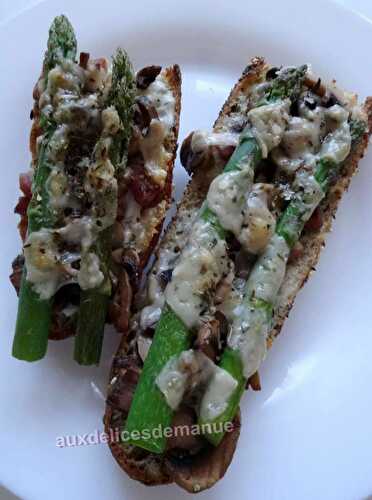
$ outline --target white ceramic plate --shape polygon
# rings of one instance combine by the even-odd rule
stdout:
[[[17,301],[8,279],[11,260],[21,248],[12,210],[18,195],[18,173],[28,168],[29,113],[33,85],[38,75],[50,22],[61,10],[69,16],[76,29],[81,50],[86,50],[97,56],[111,54],[119,44],[127,48],[136,65],[180,63],[183,73],[183,103],[180,140],[193,128],[210,128],[231,87],[250,58],[258,53],[276,64],[312,63],[315,71],[329,78],[336,76],[342,86],[355,90],[363,97],[372,92],[372,68],[370,61],[372,25],[333,4],[315,0],[307,4],[298,1],[262,2],[199,0],[125,2],[118,0],[80,2],[67,0],[45,2],[0,28],[1,63],[0,95],[1,103],[1,180],[0,184],[1,242],[0,295],[1,299],[0,458],[0,484],[20,497],[28,500],[163,499],[186,498],[186,493],[173,486],[149,489],[130,480],[117,466],[105,444],[60,449],[55,446],[57,436],[89,433],[102,427],[103,400],[111,357],[119,339],[112,331],[106,335],[102,365],[97,369],[80,368],[72,360],[72,342],[50,343],[47,357],[39,363],[28,365],[12,359],[10,355]],[[370,323],[372,268],[372,231],[370,220],[372,209],[372,155],[368,153],[344,200],[316,273],[300,295],[279,340],[270,353],[261,371],[263,391],[246,395],[243,405],[243,428],[237,451],[225,478],[200,498],[324,500],[361,499],[372,493],[372,450],[371,427],[372,331]],[[176,164],[177,194],[182,190],[185,180],[181,166]]]

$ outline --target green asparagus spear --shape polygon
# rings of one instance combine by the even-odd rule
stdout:
[[[100,256],[101,268],[105,278],[102,284],[98,288],[81,291],[81,296],[74,352],[74,358],[79,364],[86,365],[98,364],[101,354],[104,328],[111,289],[109,275],[112,226],[99,235],[92,250]],[[131,64],[125,52],[119,49],[113,61],[112,85],[105,107],[114,106],[120,117],[122,128],[120,132],[114,136],[109,153],[110,158],[115,168],[117,176],[121,174],[121,170],[125,167],[127,150],[131,132],[133,107],[135,94],[134,76]]]
[[[163,427],[169,425],[172,414],[163,396],[155,384],[156,377],[159,375],[167,360],[160,362],[154,354],[146,359],[143,371],[140,378],[126,423],[126,430],[133,431],[137,429],[153,429],[159,425]],[[184,338],[185,349],[190,345],[192,336],[187,328],[171,309],[168,305],[163,312],[155,332],[151,349],[156,354],[159,350],[158,345],[169,344],[169,357],[179,354],[176,343],[172,348],[172,339],[174,334],[178,339],[181,334]],[[263,105],[281,99],[288,98],[295,101],[301,91],[307,68],[306,66],[283,71],[272,83],[265,95],[257,105]],[[257,167],[262,158],[261,148],[252,133],[249,124],[242,133],[237,147],[224,169],[224,173],[240,169],[242,164],[249,164],[253,170]],[[210,224],[210,231],[214,232],[217,238],[226,238],[226,232],[221,225],[216,215],[205,202],[200,213],[200,217]],[[131,440],[131,443],[157,453],[164,452],[165,439],[160,437],[151,439]],[[144,410],[150,405],[150,401],[156,397],[158,404],[151,410],[151,416]],[[170,335],[169,323],[179,330],[172,331],[172,335]]]
[[[288,205],[277,224],[276,234],[285,240],[289,249],[297,242],[301,235],[305,224],[321,201],[311,203],[306,199],[307,193],[298,193],[297,197]],[[227,347],[224,352],[219,365],[230,373],[237,380],[238,385],[228,402],[226,410],[212,421],[200,419],[200,424],[214,424],[209,428],[216,429],[223,429],[223,424],[232,421],[237,411],[247,381],[243,374],[243,367],[238,350]],[[269,302],[255,299],[258,284],[251,277],[256,275],[255,271],[260,267],[265,266],[265,254],[258,260],[247,283],[245,296],[242,301],[251,317],[260,309],[264,311],[258,327],[262,334],[269,331],[274,311],[274,300]],[[318,161],[314,170],[314,177],[325,195],[333,178],[337,175],[343,163],[339,163],[323,158]],[[365,131],[365,124],[361,122],[351,122],[352,140],[353,146],[360,140]],[[224,435],[223,431],[211,432],[206,434],[207,439],[216,446],[220,443]],[[266,268],[266,272],[276,272],[275,268],[271,270]],[[277,283],[278,291],[281,283]],[[289,257],[289,250],[285,258]]]
[[[75,60],[77,51],[77,43],[75,34],[72,25],[65,15],[60,15],[55,18],[50,28],[47,46],[47,50],[45,56],[43,70],[46,74],[57,65],[61,63],[64,60]]]
[[[179,354],[188,348],[191,335],[183,323],[168,306],[165,306],[158,325],[158,331],[162,333],[151,346],[147,357],[149,361],[145,363],[133,400],[126,426],[126,430],[131,437],[131,443],[155,453],[160,453],[165,450],[166,438],[161,429],[156,436],[150,431],[155,428],[154,421],[159,428],[159,424],[163,429],[171,424],[173,411],[164,401],[163,395],[154,385],[154,381],[164,365],[175,355]]]
[[[17,320],[12,352],[13,356],[21,360],[34,361],[41,359],[46,353],[51,316],[52,299],[45,300],[41,299],[27,279],[27,271],[24,270],[21,283]],[[46,181],[50,173],[51,167],[47,159],[47,154],[51,137],[55,128],[48,123],[41,121],[44,134],[40,146],[35,175],[32,188],[33,194],[28,210],[28,234],[43,228],[53,227],[53,215],[48,203],[49,195],[46,186]],[[76,55],[76,41],[73,29],[67,18],[59,15],[53,22],[49,32],[48,47],[45,55],[43,69],[43,77],[47,81],[49,71],[64,58],[75,59]]]

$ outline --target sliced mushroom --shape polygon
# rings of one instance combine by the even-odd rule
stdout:
[[[224,165],[229,159],[236,148],[236,144],[220,144],[211,142],[209,145],[203,138],[200,142],[199,137],[204,137],[204,135],[197,131],[197,136],[195,136],[196,132],[192,132],[186,137],[181,146],[180,155],[181,163],[190,175],[194,173],[196,169],[206,168],[217,161],[222,163]],[[198,146],[193,148],[193,141],[195,137],[197,137]],[[217,137],[219,134],[213,134],[212,132],[211,136]]]
[[[154,81],[161,71],[162,67],[160,66],[153,65],[144,68],[137,72],[136,78],[136,82],[137,88],[141,89],[145,89]]]
[[[117,288],[112,301],[109,306],[108,315],[109,321],[112,322],[120,333],[127,332],[129,322],[130,310],[132,299],[132,289],[127,272],[123,269],[121,269],[118,276],[118,281]]]
[[[332,93],[328,93],[323,97],[322,102],[322,106],[329,108],[337,104],[340,104],[340,102],[338,98]]]
[[[280,70],[280,68],[276,67],[272,67],[267,71],[266,76],[266,80],[270,81],[271,80],[275,79],[277,77],[278,73]]]
[[[171,279],[172,277],[173,269],[171,268],[165,270],[160,272],[157,276],[157,279],[163,290],[164,290],[166,286]]]
[[[228,332],[228,323],[226,317],[219,311],[217,311],[213,319],[202,325],[198,332],[195,347],[202,352],[213,361],[217,360],[222,350],[225,345]]]
[[[236,277],[243,279],[247,279],[255,261],[255,255],[247,252],[242,247],[236,254],[234,262],[235,266],[235,273]]]
[[[224,303],[225,301],[228,297],[231,291],[232,286],[232,282],[234,278],[234,273],[232,269],[231,270],[227,275],[222,278],[218,285],[216,289],[214,300],[214,303],[217,307]]]
[[[190,173],[189,170],[189,162],[191,159],[192,152],[191,149],[191,145],[192,137],[194,132],[191,132],[184,140],[181,146],[180,153],[180,159],[183,166],[184,166],[188,173]]]
[[[123,266],[127,273],[131,284],[133,289],[136,290],[138,289],[140,278],[140,260],[138,252],[133,248],[126,248],[122,256],[122,262]]]
[[[107,404],[126,413],[130,412],[129,411],[135,389],[139,379],[141,369],[138,364],[136,359],[131,356],[127,356],[116,372],[116,374],[109,385],[108,391]]]
[[[186,451],[192,455],[200,451],[205,443],[204,439],[199,435],[194,435],[191,433],[192,427],[198,422],[194,410],[186,406],[182,406],[174,415],[172,422],[172,435],[167,440],[167,450]]]
[[[149,99],[145,96],[141,96],[136,99],[134,110],[134,115],[133,119],[135,124],[143,134],[146,134],[150,125],[152,119],[158,119],[158,114],[155,107],[151,103]]]
[[[180,456],[168,455],[166,459],[166,465],[174,481],[180,486],[191,493],[196,493],[209,488],[222,478],[231,462],[237,443],[240,433],[240,412],[232,422],[233,428],[232,432],[227,432],[220,444],[216,447],[209,445],[203,448],[200,452],[193,456],[182,454]]]
[[[205,142],[202,147],[194,148],[193,144],[195,137],[198,137],[197,132],[192,132],[186,138],[183,142],[181,147],[180,156],[181,162],[188,174],[191,175],[195,172],[196,169],[200,169],[204,167],[207,167],[212,158],[211,149]]]

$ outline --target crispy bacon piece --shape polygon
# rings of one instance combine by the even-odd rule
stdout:
[[[303,254],[304,252],[304,248],[301,242],[299,241],[295,243],[295,244],[293,247],[289,256],[288,262],[291,263],[296,262],[296,260],[300,258]]]
[[[25,196],[20,196],[22,197],[19,197],[17,204],[14,209],[14,213],[24,216],[26,215],[30,199]]]
[[[160,202],[163,195],[163,191],[161,187],[152,180],[147,174],[142,161],[137,163],[131,164],[131,173],[129,183],[129,187],[137,203],[143,208],[149,208],[155,206]]]
[[[83,69],[87,69],[87,65],[89,60],[90,55],[89,53],[81,52],[80,55],[79,60],[79,64]]]
[[[106,70],[108,69],[108,62],[106,58],[103,57],[101,58],[94,59],[94,64],[96,69],[99,70],[103,69]]]
[[[30,134],[29,145],[30,150],[32,155],[32,159],[34,163],[36,162],[37,158],[37,138],[42,134],[42,130],[39,124],[39,120],[34,120],[32,126]]]
[[[31,198],[32,194],[31,190],[32,186],[32,172],[27,172],[25,173],[21,173],[19,177],[19,186],[21,190],[26,197]]]
[[[251,387],[253,391],[259,391],[261,390],[261,386],[260,379],[258,371],[256,371],[248,380],[246,385],[246,389],[249,389],[247,388]]]
[[[23,243],[25,241],[27,234],[28,224],[28,220],[27,216],[22,216],[20,221],[18,225],[18,229]]]
[[[18,225],[18,228],[23,242],[26,237],[28,222],[27,213],[27,209],[32,195],[31,191],[32,181],[32,177],[31,173],[21,173],[19,179],[19,186],[24,195],[24,196],[19,197],[18,202],[14,210],[14,212],[20,215],[21,219]]]

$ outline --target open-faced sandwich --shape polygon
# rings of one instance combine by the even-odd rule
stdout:
[[[115,459],[131,477],[149,485],[175,482],[187,491],[197,492],[210,487],[223,476],[234,454],[240,427],[239,404],[245,388],[260,389],[258,371],[273,340],[279,333],[297,294],[316,264],[342,195],[347,188],[368,143],[372,113],[372,98],[359,106],[356,95],[340,90],[333,81],[328,85],[313,75],[308,66],[275,68],[256,57],[246,69],[227,100],[211,132],[195,131],[183,142],[180,160],[193,177],[157,252],[157,258],[149,274],[147,288],[138,300],[137,311],[114,359],[109,386],[105,419],[106,430],[121,436],[120,443],[113,439],[110,446]]]
[[[20,297],[13,353],[19,359],[33,361],[42,358],[46,351],[48,338],[59,339],[75,334],[75,360],[82,364],[99,363],[105,322],[112,322],[120,332],[126,330],[133,295],[148,259],[157,242],[171,197],[173,168],[176,153],[181,99],[181,74],[177,65],[163,69],[159,66],[145,67],[135,74],[125,52],[119,49],[111,62],[105,58],[92,59],[88,53],[81,52],[77,61],[77,46],[74,30],[65,16],[58,16],[51,26],[41,75],[33,91],[34,104],[31,114],[33,122],[30,139],[30,149],[32,153],[32,172],[20,175],[20,187],[23,193],[14,211],[22,216],[19,227],[23,243],[23,254],[15,259],[11,279]]]

